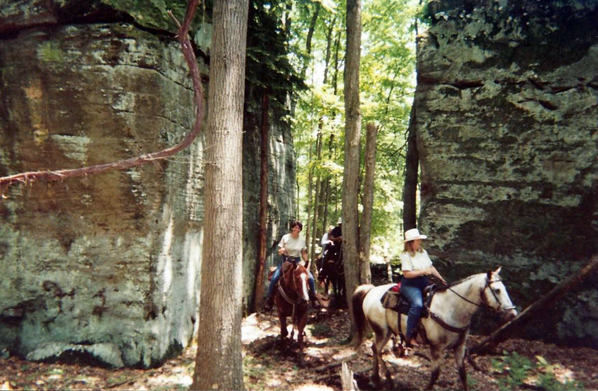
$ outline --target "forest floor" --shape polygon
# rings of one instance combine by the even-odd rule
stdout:
[[[296,340],[281,344],[279,340],[280,327],[275,311],[267,314],[253,314],[243,320],[244,386],[249,390],[341,390],[340,370],[342,361],[347,360],[360,390],[390,389],[381,385],[375,385],[370,380],[372,363],[371,340],[367,340],[357,351],[345,343],[350,327],[347,311],[342,309],[332,310],[310,310],[306,332],[308,341],[304,351],[304,361],[300,363]],[[470,389],[488,391],[507,389],[557,390],[574,389],[598,390],[598,351],[590,348],[570,348],[534,341],[511,339],[499,344],[497,352],[508,352],[510,376],[496,369],[503,356],[476,356],[475,361],[480,370],[474,370],[471,365],[467,365]],[[116,390],[186,390],[190,386],[197,346],[193,345],[185,350],[183,354],[154,369],[109,369],[78,363],[51,363],[29,362],[13,357],[0,360],[0,390],[86,390],[91,389]],[[416,348],[408,357],[396,358],[387,346],[383,356],[391,368],[394,389],[409,390],[423,389],[429,378],[429,362],[426,358],[427,348]],[[436,390],[457,389],[461,387],[452,355],[447,354],[443,361],[441,374],[435,386]],[[546,381],[546,371],[551,371],[560,383]],[[482,337],[470,336],[467,346],[474,346]],[[542,356],[542,364],[538,365],[538,356]]]

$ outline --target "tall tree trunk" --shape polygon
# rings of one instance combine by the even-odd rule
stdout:
[[[347,301],[349,302],[353,292],[360,283],[358,250],[359,240],[359,219],[358,204],[359,182],[361,120],[359,90],[359,77],[361,34],[361,0],[347,0],[347,8],[346,25],[347,33],[346,60],[344,78],[345,111],[346,115],[344,172],[343,177],[342,208],[343,223],[342,227],[344,264],[346,281],[346,289]]]
[[[417,227],[416,199],[418,178],[419,160],[416,138],[416,110],[414,101],[412,108],[409,123],[407,143],[407,153],[405,167],[405,178],[403,194],[403,227],[404,231]]]
[[[314,198],[313,218],[312,231],[312,239],[310,246],[310,251],[309,255],[312,260],[314,259],[315,255],[316,238],[319,238],[318,234],[317,229],[319,214],[319,206],[321,187],[321,179],[320,170],[318,170],[318,174],[316,176],[316,186]],[[319,127],[316,142],[316,161],[319,163],[321,160],[322,132],[322,128],[323,124],[321,120],[319,122]],[[315,262],[311,262],[310,267],[311,265],[312,273],[315,269]]]
[[[269,97],[267,92],[264,92],[262,99],[261,143],[260,146],[260,200],[259,211],[260,221],[257,262],[255,275],[254,298],[254,310],[261,308],[264,294],[264,271],[267,253],[267,247],[266,243],[268,226],[268,179],[269,175],[268,164],[269,123]]]
[[[417,227],[417,191],[419,164],[419,154],[417,148],[416,125],[416,103],[414,98],[410,115],[407,140],[407,152],[405,166],[405,179],[403,193],[403,232]],[[416,49],[416,56],[419,51],[419,47],[417,38],[418,34],[418,20],[416,17],[414,22],[416,39],[415,41]],[[422,0],[420,0],[418,5],[422,6]]]
[[[340,43],[341,37],[341,32],[340,29],[337,35],[335,43],[334,56],[334,64],[333,85],[333,92],[335,96],[337,93],[338,88],[338,84],[339,62]]]
[[[210,389],[239,390],[244,388],[243,380],[241,331],[242,307],[242,194],[239,190],[242,186],[242,137],[248,0],[218,0],[214,2],[213,19],[213,40],[210,69],[209,108],[206,137],[204,236],[202,255],[201,285],[198,346],[192,389]]]
[[[311,227],[312,206],[313,206],[312,200],[313,180],[313,170],[312,151],[312,147],[310,144],[309,148],[308,163],[309,170],[308,168],[308,189],[307,194],[308,198],[307,217],[307,221],[305,225],[306,231],[306,244],[309,249],[310,243],[310,231],[309,227]]]
[[[360,263],[360,284],[371,283],[370,256],[371,230],[371,224],[373,209],[374,185],[378,127],[373,123],[368,123],[366,129],[365,171],[365,175],[363,197],[363,211],[361,220],[359,237],[360,241],[360,249],[359,253]]]
[[[321,3],[316,3],[316,8],[312,16],[306,39],[306,53],[308,57],[311,55],[312,40],[321,7]],[[306,61],[302,67],[300,74],[301,75],[301,79],[305,79],[305,76],[309,62],[310,61]]]

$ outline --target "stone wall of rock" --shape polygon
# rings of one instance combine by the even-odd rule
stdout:
[[[190,148],[168,159],[129,170],[53,183],[36,182],[10,188],[0,206],[0,347],[33,360],[68,353],[85,354],[114,366],[155,366],[187,345],[197,327],[203,224],[203,144],[201,136]],[[165,12],[150,2],[136,3],[112,0],[83,2],[30,0],[0,8],[0,176],[28,171],[73,168],[125,159],[174,145],[189,132],[194,118],[193,91],[187,67]],[[271,203],[273,228],[284,224],[292,211],[294,167],[291,163],[278,170],[276,158],[293,157],[289,128],[273,120],[271,146],[273,151]],[[254,153],[259,142],[258,128],[247,126],[244,138],[244,190],[246,205],[244,220],[244,268],[250,274],[255,266],[257,213],[252,213],[254,194],[259,194],[259,156]],[[207,76],[208,68],[204,59],[209,55],[210,25],[195,24],[193,31],[202,73]],[[181,20],[186,1],[171,1],[166,8],[180,11]],[[244,293],[249,298],[253,288],[252,275],[246,273]]]
[[[420,226],[431,238],[428,248],[442,272],[452,280],[502,265],[504,278],[514,302],[522,308],[530,304],[580,267],[598,252],[598,15],[598,3],[587,0],[548,1],[528,0],[434,0],[429,3],[430,28],[419,40],[417,93],[415,97],[418,145],[422,169]],[[598,293],[595,275],[521,332],[523,336],[598,346]]]

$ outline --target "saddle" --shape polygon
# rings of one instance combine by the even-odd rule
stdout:
[[[401,284],[399,283],[392,287],[382,296],[381,301],[382,307],[393,310],[401,314],[407,315],[410,309],[410,305],[407,299],[401,294],[400,289]],[[426,287],[423,292],[423,297],[424,307],[421,314],[421,318],[427,318],[429,315],[429,308],[433,296],[437,287],[434,283]]]

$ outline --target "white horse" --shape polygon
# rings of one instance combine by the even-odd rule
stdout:
[[[495,271],[473,275],[449,287],[439,288],[433,296],[429,309],[430,316],[421,319],[424,333],[418,333],[417,342],[430,344],[431,361],[432,365],[431,377],[426,389],[431,390],[439,377],[441,355],[444,350],[452,347],[463,389],[467,390],[467,377],[464,365],[465,342],[469,332],[471,318],[480,307],[486,307],[502,314],[508,319],[516,318],[517,313],[499,276],[500,268]],[[368,324],[375,333],[375,341],[372,346],[374,363],[374,381],[379,384],[379,361],[384,369],[387,382],[392,385],[391,374],[381,356],[382,350],[392,335],[402,335],[406,329],[407,315],[400,314],[401,325],[399,325],[399,312],[382,307],[381,297],[395,284],[389,284],[381,286],[360,285],[352,295],[352,310],[354,323],[356,327],[356,336],[357,348],[361,345]]]

